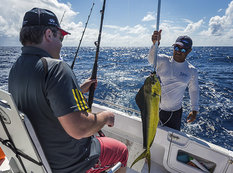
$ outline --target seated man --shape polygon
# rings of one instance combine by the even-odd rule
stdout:
[[[63,37],[69,33],[60,28],[59,23],[55,14],[49,10],[37,8],[34,8],[25,14],[21,31],[20,32],[20,40],[23,46],[21,55],[14,64],[9,75],[9,91],[12,95],[17,105],[18,109],[26,114],[30,120],[33,126],[44,151],[53,173],[101,172],[107,169],[120,161],[123,166],[117,172],[126,172],[126,167],[128,155],[127,147],[122,143],[116,140],[106,137],[92,137],[105,125],[114,126],[114,113],[107,111],[97,114],[87,113],[88,107],[83,95],[89,88],[92,83],[97,83],[97,81],[89,79],[85,81],[83,85],[79,86],[75,76],[70,67],[63,61],[59,60]]]

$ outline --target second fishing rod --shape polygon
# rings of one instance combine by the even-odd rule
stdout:
[[[95,42],[96,48],[96,52],[95,59],[92,71],[91,79],[96,79],[97,77],[98,60],[100,46],[102,30],[104,17],[105,8],[106,0],[104,0],[103,3],[102,10],[100,11],[101,13],[101,19],[100,26],[99,30],[98,41]],[[89,91],[88,104],[89,108],[91,108],[93,101],[95,88],[95,84],[92,84]]]

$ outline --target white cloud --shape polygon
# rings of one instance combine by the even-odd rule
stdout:
[[[78,45],[80,39],[85,25],[81,22],[74,23],[74,18],[79,12],[72,11],[70,3],[65,4],[61,3],[56,0],[19,0],[1,0],[0,8],[1,12],[0,17],[0,33],[1,45],[5,45],[6,41],[3,39],[14,40],[14,44],[20,45],[19,40],[18,42],[19,33],[22,23],[23,17],[26,11],[28,11],[34,7],[45,8],[51,10],[57,15],[59,22],[63,14],[65,10],[65,15],[62,22],[61,27],[71,33],[71,35],[66,36],[64,40],[63,45],[68,46],[74,46]],[[101,43],[102,46],[145,46],[145,42],[150,41],[147,28],[139,24],[133,26],[124,26],[104,25],[103,28]],[[86,30],[82,44],[82,46],[94,46],[94,42],[98,39],[99,26],[92,26],[93,28],[89,26]],[[147,41],[141,41],[145,39]]]
[[[22,23],[23,17],[26,11],[28,11],[35,7],[50,9],[52,11],[57,15],[58,19],[60,19],[65,11],[66,11],[65,17],[62,24],[63,24],[64,28],[65,29],[70,27],[70,24],[74,16],[78,14],[78,13],[71,10],[71,6],[69,3],[65,4],[64,3],[60,3],[56,0],[29,0],[31,1],[25,0],[1,0],[0,7],[0,39],[4,37],[4,39],[10,38],[9,39],[15,38],[16,42],[18,41],[19,33]]]
[[[151,34],[146,33],[142,33],[142,34],[136,36],[131,34],[129,34],[123,35],[119,33],[113,34],[108,32],[104,32],[102,36],[102,38],[101,45],[103,46],[112,47],[110,46],[123,47],[144,47],[146,45],[151,45],[152,43],[150,39],[151,35]]]
[[[104,25],[105,28],[115,29],[119,30],[121,28],[119,26],[113,25]]]
[[[149,45],[151,44],[150,37],[151,37],[151,33],[148,34],[148,30],[147,28],[143,26],[138,24],[139,25],[131,26],[124,26],[108,25],[104,25],[103,29],[101,45],[104,46],[110,46],[131,47],[135,47]]]
[[[221,17],[222,16],[216,16],[212,17],[209,21],[209,26],[208,30],[202,32],[203,35],[216,36],[228,35],[232,36],[233,34],[229,32],[232,30],[233,20],[233,1],[231,1],[228,6],[228,7],[225,12],[225,15]]]
[[[120,32],[124,32],[126,34],[137,34],[137,35],[145,33],[148,31],[147,28],[142,26],[142,25],[139,24],[132,27],[128,26],[126,26],[122,27],[113,25],[104,25],[104,28],[108,28],[114,30],[116,30],[114,31],[118,33]]]
[[[198,22],[194,23],[190,21],[189,22],[189,23],[185,29],[184,32],[187,33],[192,33],[201,27],[201,26],[204,22],[203,19],[199,20]]]
[[[168,20],[164,20],[160,25],[160,29],[162,29],[162,34],[161,45],[164,46],[171,46],[177,38],[178,36],[183,35],[188,35],[193,38],[194,38],[193,35],[195,35],[197,31],[202,25],[204,22],[204,20],[202,19],[196,22],[194,22],[188,19],[182,19],[180,20],[172,21]],[[155,30],[155,25],[153,25],[152,26]],[[185,23],[184,23],[180,21],[185,21]],[[186,24],[187,23],[189,24]]]
[[[196,22],[194,22],[188,19],[183,19],[187,24],[185,27],[181,22],[179,25],[179,20],[175,22],[169,21],[164,21],[162,22],[160,28],[163,30],[161,44],[162,46],[164,42],[166,46],[172,45],[172,44],[176,38],[180,35],[188,35],[193,39],[194,45],[209,46],[209,45],[222,46],[232,46],[233,40],[233,1],[231,1],[228,6],[229,7],[225,10],[225,14],[222,16],[218,16],[218,15],[211,17],[207,26],[205,26],[204,18]]]
[[[49,9],[55,13],[60,21],[65,10],[65,16],[61,25],[62,28],[72,33],[64,38],[64,46],[77,46],[84,28],[84,23],[76,20],[79,12],[72,10],[72,7],[70,3],[61,3],[57,0],[5,0],[1,0],[0,7],[0,45],[20,45],[18,39],[24,13],[34,7],[37,7]],[[208,26],[204,26],[204,22],[205,18],[199,20],[196,23],[189,19],[182,19],[170,20],[170,19],[161,21],[160,27],[163,31],[162,35],[161,46],[171,46],[179,35],[188,34],[194,41],[194,45],[213,45],[214,42],[218,45],[229,45],[233,40],[233,1],[231,1],[223,16],[215,16],[210,19]],[[132,26],[128,25],[124,26],[104,24],[101,42],[101,46],[151,46],[151,34],[155,28],[155,24],[148,27],[147,23],[145,21],[155,20],[156,15],[152,12],[148,12],[142,20]],[[93,46],[95,41],[97,40],[99,29],[99,25],[89,23],[81,46]],[[198,33],[199,29],[206,29]],[[221,40],[217,36],[221,34]]]
[[[137,24],[139,25],[136,25],[132,28],[130,28],[129,33],[136,34],[140,34],[138,35],[146,33],[147,29],[141,25]]]
[[[187,23],[192,23],[194,22],[188,19],[182,19]]]
[[[147,15],[141,20],[144,22],[155,20],[155,16],[153,12],[148,12]]]
[[[184,35],[184,30],[185,28],[181,26],[177,26],[176,24],[177,20],[176,22],[168,20],[164,20],[160,25],[160,27],[158,27],[162,30],[161,41],[161,46],[171,46],[174,42],[178,36],[183,35]],[[148,36],[147,41],[148,39],[149,38],[150,42],[150,44],[152,43],[150,39],[152,34],[151,32],[149,36],[149,37]],[[151,27],[152,27],[154,31],[155,29],[156,25],[151,25]]]

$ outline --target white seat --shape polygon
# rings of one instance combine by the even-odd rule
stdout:
[[[20,151],[36,161],[42,165],[36,164],[21,156],[20,157],[25,168],[27,172],[38,173],[52,173],[51,169],[48,163],[40,144],[38,140],[34,130],[29,120],[25,114],[19,112],[10,93],[6,92],[7,91],[0,90],[0,114],[2,121],[3,119],[4,124],[0,123],[0,136],[1,140],[8,140],[10,136],[16,148]],[[0,145],[6,155],[10,165],[12,172],[25,172],[19,160],[14,152],[8,147],[4,145],[0,141]],[[4,125],[7,130],[4,129]]]

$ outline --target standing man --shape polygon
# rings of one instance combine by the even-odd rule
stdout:
[[[37,8],[34,8],[25,14],[21,31],[20,32],[20,40],[23,46],[21,55],[14,64],[9,75],[9,91],[13,97],[19,110],[25,113],[30,120],[35,130],[44,151],[53,173],[102,172],[120,161],[124,165],[117,172],[126,172],[126,166],[128,155],[127,147],[122,143],[116,140],[106,137],[92,137],[105,125],[114,126],[114,114],[108,110],[97,114],[88,113],[87,110],[89,109],[85,100],[83,94],[88,91],[91,84],[93,83],[97,84],[97,80],[88,79],[80,87],[72,70],[64,61],[59,60],[62,41],[65,35],[70,34],[59,27],[59,23],[55,14],[49,10]]]
[[[173,56],[169,56],[162,54],[158,55],[157,62],[157,74],[160,78],[161,81],[162,91],[160,107],[160,111],[159,115],[161,124],[175,129],[180,130],[182,114],[182,106],[183,96],[186,89],[188,86],[191,103],[191,111],[187,118],[187,123],[193,122],[196,118],[197,113],[198,111],[199,93],[198,78],[198,74],[196,68],[185,59],[192,50],[192,41],[190,37],[186,36],[179,36],[176,41],[173,45]],[[149,61],[152,65],[154,60],[155,44],[157,40],[160,44],[161,34],[162,30],[158,31],[154,31],[152,38],[153,45],[152,46],[149,53]]]

